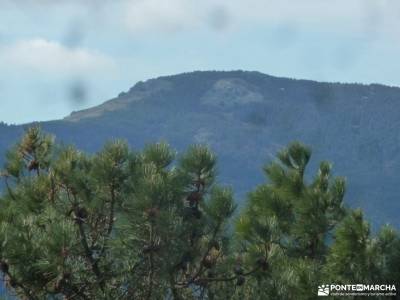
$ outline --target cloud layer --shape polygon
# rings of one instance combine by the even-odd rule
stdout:
[[[119,20],[123,20],[128,29],[135,33],[158,30],[162,32],[183,30],[204,27],[210,27],[214,29],[229,28],[229,26],[236,28],[255,25],[288,24],[299,26],[317,26],[316,30],[327,30],[331,32],[352,32],[361,33],[374,31],[383,34],[397,34],[400,27],[400,2],[393,0],[382,0],[378,1],[372,0],[332,0],[328,1],[314,0],[249,0],[245,1],[239,0],[205,0],[201,1],[191,0],[171,0],[167,1],[153,0],[122,0],[109,5],[114,5],[122,16]],[[223,27],[215,26],[215,22],[220,23],[222,19]]]
[[[104,71],[108,71],[114,67],[112,59],[95,51],[91,51],[83,48],[69,48],[64,46],[57,42],[35,37],[34,39],[20,40],[8,45],[0,46],[0,65],[6,66],[10,69],[44,73],[60,76],[88,75],[92,72]]]
[[[376,30],[384,32],[393,32],[400,28],[400,3],[396,0],[331,0],[327,1],[319,0],[244,0],[167,0],[106,0],[102,1],[90,0],[83,1],[77,0],[61,0],[57,1],[45,0],[3,0],[1,7],[8,10],[17,9],[31,12],[35,10],[39,11],[45,8],[51,13],[62,10],[72,16],[85,16],[102,23],[112,23],[121,29],[124,27],[134,33],[141,33],[150,31],[171,32],[205,26],[213,26],[223,19],[231,25],[240,27],[249,24],[294,23],[298,25],[314,25],[325,26],[331,30]]]
[[[274,75],[330,81],[375,82],[399,85],[398,72],[400,65],[397,58],[400,51],[400,1],[393,0],[210,0],[0,0],[0,120],[20,122],[58,118],[69,114],[70,110],[96,105],[128,89],[137,81],[157,76],[197,70],[214,69],[224,70],[235,69],[256,70]]]

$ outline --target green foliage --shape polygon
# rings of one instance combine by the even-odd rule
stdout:
[[[316,287],[327,282],[349,284],[358,282],[367,284],[395,282],[399,282],[398,271],[391,263],[398,262],[400,250],[398,233],[389,227],[384,228],[375,238],[371,237],[368,223],[364,222],[361,211],[352,211],[344,209],[343,200],[345,192],[345,180],[339,177],[335,178],[331,176],[331,165],[327,162],[321,162],[316,175],[309,183],[305,175],[311,152],[309,148],[297,142],[290,145],[279,153],[277,161],[271,163],[264,168],[269,180],[250,194],[247,206],[236,222],[237,241],[247,259],[247,263],[253,266],[255,261],[267,262],[267,273],[262,275],[255,274],[255,282],[250,282],[245,286],[250,290],[248,299],[316,299]]]
[[[216,157],[205,147],[196,144],[179,156],[165,143],[149,145],[141,152],[131,151],[126,143],[118,141],[108,143],[96,154],[88,155],[72,147],[61,147],[54,144],[54,139],[44,134],[37,128],[30,128],[22,139],[9,153],[2,175],[6,188],[0,200],[0,266],[9,290],[23,299],[174,299],[313,299],[320,280],[346,283],[399,280],[400,240],[398,233],[388,226],[373,237],[360,211],[345,211],[343,204],[345,184],[344,179],[331,177],[331,164],[322,161],[315,177],[308,183],[304,175],[311,156],[310,148],[294,142],[278,154],[278,160],[269,164],[265,169],[269,181],[250,193],[247,205],[237,217],[235,224],[231,222],[236,208],[232,190],[216,185]]]
[[[379,282],[391,282],[396,283],[400,282],[399,264],[400,258],[400,239],[398,233],[393,229],[388,226],[383,227],[375,237],[371,236],[369,225],[363,218],[363,214],[359,209],[350,213],[339,226],[335,235],[335,240],[328,255],[325,270],[327,276],[338,283],[353,282],[362,282],[372,284]]]
[[[0,256],[7,284],[12,291],[22,298],[41,299],[64,296],[71,299],[160,299],[169,294],[173,294],[175,298],[195,298],[199,289],[204,289],[209,280],[207,273],[211,268],[220,269],[218,276],[225,276],[232,271],[226,268],[229,246],[227,224],[235,209],[232,191],[214,185],[215,169],[215,158],[207,148],[199,146],[192,147],[174,164],[175,152],[165,143],[148,145],[142,153],[131,151],[125,143],[119,141],[107,143],[102,150],[94,155],[88,155],[71,147],[57,147],[51,138],[36,128],[28,130],[19,144],[10,151],[3,176],[7,184],[7,189],[0,202]]]
[[[362,211],[357,210],[349,214],[344,220],[337,230],[335,236],[335,241],[332,246],[330,254],[328,257],[327,262],[329,273],[340,283],[349,282],[365,282],[366,276],[373,275],[368,271],[369,264],[367,263],[369,251],[368,247],[370,231],[369,226],[363,219]]]

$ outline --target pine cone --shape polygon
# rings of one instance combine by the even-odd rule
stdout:
[[[266,259],[262,257],[258,258],[256,264],[257,262],[258,267],[259,265],[263,271],[266,271],[268,269],[269,265]]]
[[[30,171],[39,169],[39,164],[36,160],[32,160],[29,164],[28,166],[28,170]]]
[[[198,192],[192,192],[188,195],[187,200],[189,203],[190,207],[197,207],[199,202],[201,201],[201,194]]]
[[[203,266],[208,269],[212,268],[214,264],[214,263],[213,259],[209,256],[207,256],[202,262]]]
[[[88,211],[85,209],[87,208],[81,207],[79,209],[78,207],[77,213],[77,217],[83,220],[87,218],[88,216]]]

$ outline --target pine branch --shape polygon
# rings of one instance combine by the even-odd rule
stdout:
[[[91,266],[91,268],[97,279],[97,282],[103,292],[104,292],[104,279],[96,261],[93,257],[92,252],[89,247],[86,234],[84,229],[83,222],[80,218],[76,217],[75,222],[78,226],[80,236],[80,240],[81,244],[84,249],[86,259],[87,259]],[[74,212],[77,217],[79,215],[78,210],[78,202],[75,195],[73,193],[74,203]],[[67,190],[68,199],[69,197],[69,190]]]
[[[153,290],[154,280],[154,256],[153,251],[150,251],[149,258],[150,262],[149,279],[149,285],[146,298],[147,300],[151,299],[152,294]],[[151,247],[153,247],[154,239],[154,225],[152,220],[150,223],[150,243]]]
[[[187,283],[187,286],[196,281],[196,280],[202,273],[204,269],[204,263],[211,250],[213,246],[213,244],[222,224],[222,221],[219,221],[216,226],[213,233],[212,237],[210,240],[208,244],[207,249],[202,257],[201,262],[200,260],[200,265],[199,269],[192,277]]]
[[[15,201],[17,201],[15,196],[8,182],[8,175],[4,175],[5,181],[4,179],[5,183],[6,186],[7,190],[7,191],[11,198]]]
[[[104,254],[106,250],[108,239],[110,236],[112,232],[114,223],[115,205],[116,199],[115,187],[114,184],[111,184],[110,187],[110,193],[111,197],[110,204],[110,209],[108,221],[108,224],[106,232],[106,236],[104,240],[103,245],[100,252],[100,256],[101,258]]]
[[[3,271],[6,276],[8,277],[9,281],[13,282],[15,286],[15,287],[19,287],[28,298],[30,300],[39,300],[33,293],[32,291],[23,284],[15,279],[10,273],[8,270],[7,271]]]

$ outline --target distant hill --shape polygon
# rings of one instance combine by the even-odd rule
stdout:
[[[179,150],[185,149],[187,145],[194,143],[207,143],[219,156],[220,181],[235,188],[239,201],[257,184],[263,182],[262,166],[274,157],[277,151],[291,141],[298,140],[312,146],[313,152],[311,175],[315,171],[316,163],[323,158],[333,162],[336,174],[346,176],[348,181],[347,203],[354,207],[362,207],[375,225],[389,222],[400,228],[400,176],[400,89],[376,84],[369,85],[328,83],[274,77],[260,73],[239,71],[223,72],[195,72],[157,78],[137,83],[128,91],[123,93],[99,106],[74,113],[62,120],[41,123],[45,130],[55,134],[58,139],[66,143],[75,143],[79,148],[89,151],[96,151],[107,139],[124,138],[135,148],[141,148],[146,143],[164,140]],[[0,153],[21,135],[23,126],[7,126],[3,123],[0,127]]]

